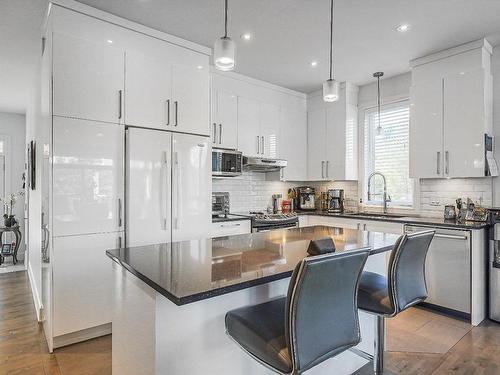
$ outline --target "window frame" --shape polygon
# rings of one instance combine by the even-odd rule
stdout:
[[[360,136],[359,140],[360,160],[359,165],[360,171],[358,193],[360,198],[360,206],[368,209],[381,207],[383,203],[382,199],[376,198],[369,201],[367,199],[367,179],[368,173],[366,173],[365,156],[365,140],[367,136],[371,136],[371,134],[365,134],[365,124],[367,116],[369,113],[377,110],[377,104],[371,104],[359,108],[359,132]],[[413,211],[417,211],[420,203],[420,198],[419,179],[414,178],[410,178],[413,187],[412,202],[408,204],[401,204],[401,202],[388,202],[388,209],[391,211],[400,211],[404,212]],[[411,104],[409,96],[399,96],[384,101],[381,106],[381,111],[386,107],[395,106],[402,103],[407,103],[409,112]],[[372,152],[372,146],[373,142],[370,142],[370,152]],[[409,117],[409,128],[411,125],[411,120]],[[387,192],[390,196],[390,191]]]

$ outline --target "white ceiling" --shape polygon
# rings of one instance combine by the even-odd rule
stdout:
[[[408,60],[486,36],[493,45],[500,44],[500,0],[336,0],[335,8],[335,78],[361,85],[370,82],[374,71],[383,70],[387,77],[409,71]],[[229,0],[229,34],[237,43],[237,72],[306,93],[317,90],[328,76],[329,0]],[[18,110],[23,107],[29,87],[29,79],[40,47],[38,32],[44,0],[0,0],[0,109],[10,106]],[[79,0],[81,2],[162,31],[211,47],[215,39],[223,33],[223,0]],[[402,23],[409,23],[412,30],[404,34],[394,32],[395,27]],[[247,43],[240,39],[240,34],[251,31],[253,39]],[[319,61],[316,69],[309,66],[312,60]]]

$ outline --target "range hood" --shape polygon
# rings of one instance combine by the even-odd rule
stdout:
[[[259,157],[251,157],[243,156],[243,169],[249,171],[263,172],[267,172],[278,171],[287,166],[287,161],[280,159],[265,158]]]

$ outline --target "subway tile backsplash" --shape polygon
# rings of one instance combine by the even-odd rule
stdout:
[[[346,209],[350,211],[356,210],[359,199],[357,181],[307,182],[294,182],[268,181],[265,173],[250,172],[236,178],[212,179],[212,191],[226,191],[230,192],[231,212],[246,212],[256,210],[264,210],[272,204],[271,198],[272,194],[281,193],[286,200],[288,188],[307,185],[314,187],[318,193],[333,188],[344,188],[346,200]],[[462,179],[420,179],[420,205],[416,213],[425,216],[439,217],[443,215],[444,205],[455,204],[456,198],[469,198],[487,207],[492,205],[493,193],[491,178],[466,178]]]

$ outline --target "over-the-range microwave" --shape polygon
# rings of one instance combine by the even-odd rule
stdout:
[[[212,176],[231,177],[238,176],[242,174],[242,153],[238,151],[229,150],[214,148],[212,150]]]

